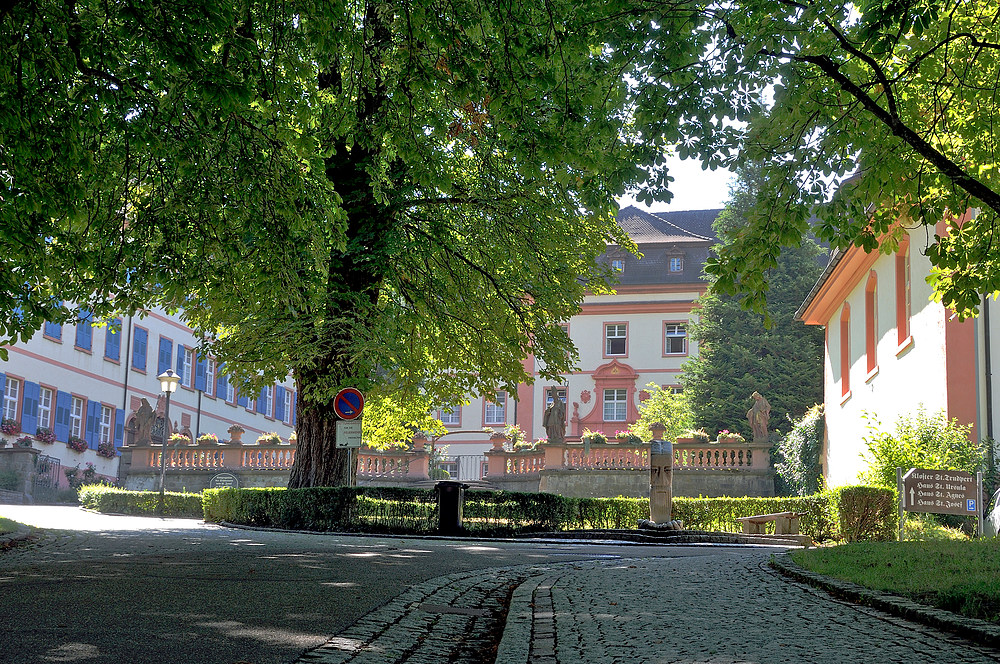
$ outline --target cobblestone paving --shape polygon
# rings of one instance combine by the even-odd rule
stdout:
[[[835,662],[976,663],[1000,661],[1000,651],[973,645],[957,637],[865,608],[834,600],[821,591],[788,581],[765,566],[771,552],[743,552],[708,556],[567,563],[491,570],[484,573],[443,577],[417,586],[297,661],[301,664],[427,664],[480,661],[473,653],[489,644],[481,635],[489,616],[425,611],[429,605],[498,610],[497,597],[513,583],[520,583],[514,594],[496,664],[667,664],[760,664],[796,662]]]
[[[770,552],[685,558],[628,560],[602,564],[598,572],[579,564],[539,582],[531,592],[532,633],[528,656],[506,637],[497,664],[567,664],[581,662],[596,664],[672,663],[753,664],[796,662],[841,662],[972,663],[1000,661],[1000,651],[975,646],[959,638],[875,611],[833,600],[825,593],[786,580],[766,567]],[[512,623],[523,622],[524,598],[511,607]],[[553,612],[554,630],[549,626],[548,611]]]

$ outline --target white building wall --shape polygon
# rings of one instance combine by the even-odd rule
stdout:
[[[88,403],[99,403],[113,408],[112,439],[117,448],[122,443],[125,420],[143,397],[155,408],[157,397],[161,394],[157,377],[159,366],[159,340],[161,336],[171,340],[170,368],[177,370],[178,345],[195,348],[197,341],[189,327],[161,311],[151,311],[145,318],[123,319],[117,362],[106,356],[106,340],[110,332],[108,327],[92,327],[90,352],[76,347],[76,326],[63,324],[59,340],[38,332],[29,342],[7,347],[9,360],[0,364],[5,389],[7,378],[19,381],[18,421],[30,422],[30,413],[25,420],[25,384],[30,383],[51,389],[53,393],[50,422],[37,424],[55,429],[59,393],[83,399]],[[192,434],[211,433],[224,441],[229,439],[228,428],[235,423],[245,428],[244,441],[253,442],[259,434],[274,431],[286,440],[293,430],[294,412],[294,386],[290,379],[275,388],[276,395],[285,390],[290,394],[291,414],[273,401],[269,414],[257,413],[257,394],[252,395],[252,402],[240,404],[217,397],[218,378],[203,390],[195,387],[197,368],[194,364],[189,385],[179,387],[171,398],[170,417],[179,431],[190,430]],[[111,477],[117,476],[119,456],[111,459],[96,454],[96,443],[81,454],[70,450],[63,435],[56,444],[33,443],[44,454],[58,458],[64,468],[92,463],[99,474]],[[136,344],[136,326],[147,330],[145,371],[133,366],[133,351]],[[24,425],[22,434],[2,436],[11,441],[25,434],[34,434],[36,429]]]
[[[932,291],[924,276],[929,274],[930,262],[920,251],[922,238],[914,235],[911,244],[911,303],[910,334],[912,342],[901,347],[897,344],[895,255],[880,256],[872,268],[877,274],[878,288],[877,372],[868,375],[865,342],[865,289],[869,274],[857,275],[858,281],[846,299],[851,309],[850,332],[850,397],[843,398],[840,371],[840,317],[842,308],[837,309],[828,323],[825,365],[825,392],[827,432],[826,472],[828,484],[833,487],[854,483],[866,465],[861,455],[867,450],[864,440],[868,433],[868,414],[879,422],[883,430],[894,430],[898,417],[914,414],[921,405],[930,413],[947,410],[947,382],[945,348],[945,311],[942,305],[931,300]]]

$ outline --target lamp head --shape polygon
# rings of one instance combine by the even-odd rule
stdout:
[[[161,391],[168,393],[172,393],[176,391],[181,379],[179,375],[171,369],[168,369],[158,376],[157,377],[160,383]]]

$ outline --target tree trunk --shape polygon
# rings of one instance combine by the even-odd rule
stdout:
[[[297,414],[296,419],[297,447],[296,456],[289,480],[288,488],[299,488],[315,486],[349,486],[355,484],[356,474],[356,463],[352,463],[353,451],[349,449],[336,449],[336,423],[338,419],[334,411],[332,402],[320,403],[303,400],[300,382],[297,392]]]

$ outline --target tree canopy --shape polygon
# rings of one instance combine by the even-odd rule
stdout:
[[[680,155],[698,155],[711,167],[761,163],[763,179],[758,202],[745,227],[709,266],[720,291],[746,291],[745,302],[759,310],[763,308],[766,272],[777,265],[781,247],[793,245],[810,230],[809,217],[820,216],[814,232],[840,248],[850,244],[893,251],[897,224],[935,224],[970,207],[981,209],[979,216],[945,238],[928,237],[936,288],[946,304],[966,314],[976,307],[982,292],[995,293],[1000,287],[993,237],[1000,208],[1000,175],[995,127],[1000,119],[998,100],[1000,40],[996,0],[862,0],[850,4],[836,0],[738,0],[697,5],[705,21],[697,28],[712,34],[712,48],[685,70],[686,80],[681,85],[670,57],[656,58],[670,49],[668,38],[653,45],[639,113],[642,118],[662,118],[664,135],[681,125]]]
[[[553,0],[510,5],[460,0],[444,3],[313,0],[292,5],[268,0],[202,0],[180,4],[15,1],[0,6],[0,221],[2,337],[26,338],[46,320],[72,319],[68,300],[99,318],[156,304],[178,309],[229,373],[253,386],[294,374],[299,390],[298,447],[291,486],[344,483],[352,476],[348,453],[334,449],[333,393],[347,384],[364,389],[381,416],[378,436],[398,435],[428,412],[431,403],[514,386],[528,378],[520,360],[531,354],[551,378],[570,369],[576,354],[560,323],[578,311],[585,288],[601,290],[612,274],[594,261],[610,242],[631,245],[614,221],[614,200],[626,188],[644,182],[652,195],[666,195],[661,144],[648,139],[634,121],[635,79],[651,33],[674,32],[676,53],[696,59],[705,46],[689,12],[651,17],[626,0]]]

